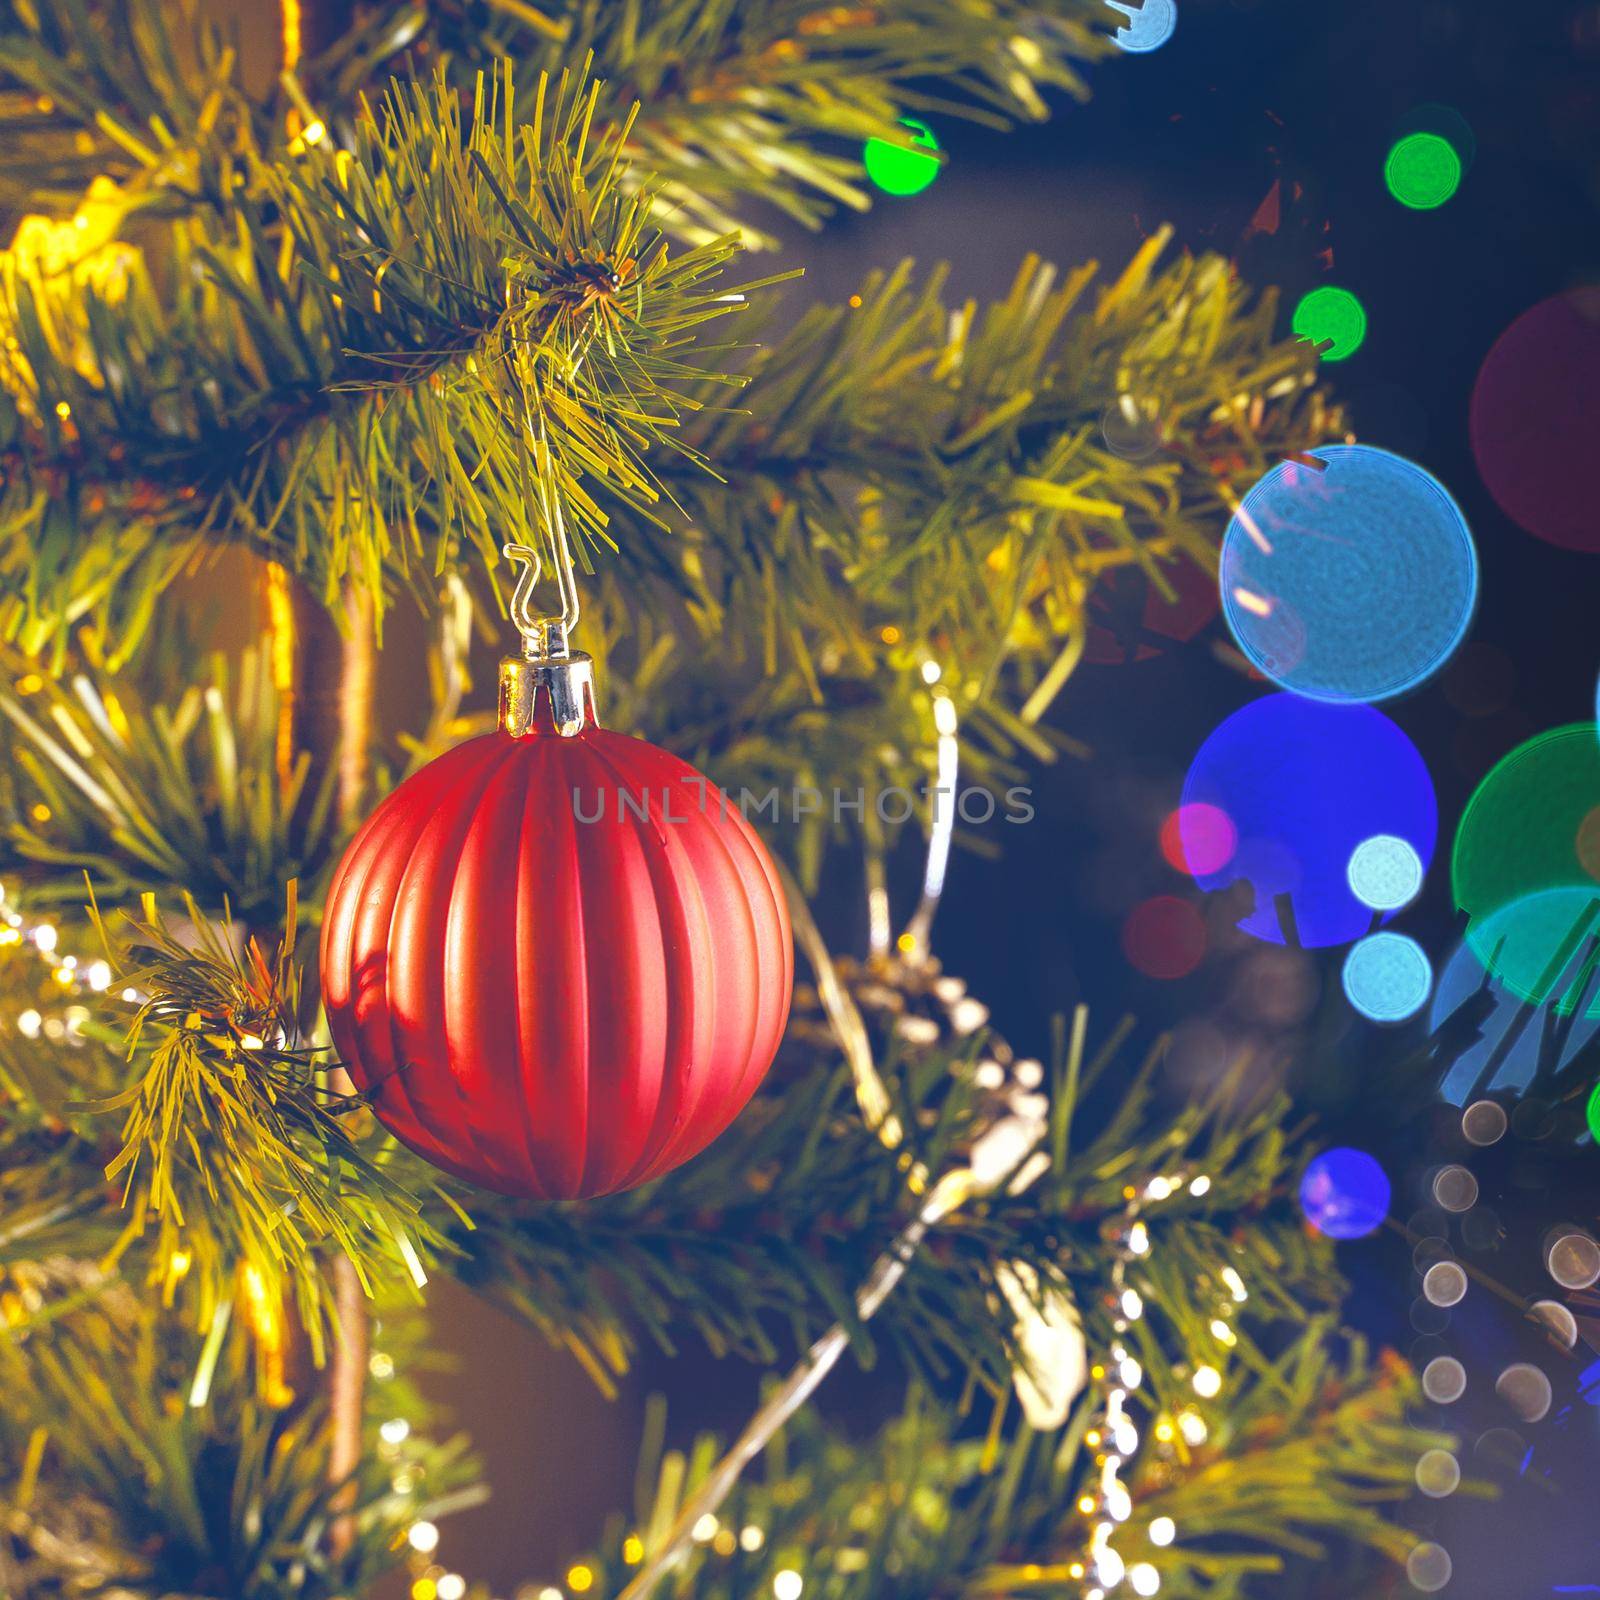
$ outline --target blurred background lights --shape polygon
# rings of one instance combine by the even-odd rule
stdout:
[[[1586,1122],[1592,1137],[1600,1145],[1600,1082],[1597,1082],[1586,1101]]]
[[[1569,931],[1589,924],[1594,896],[1584,890],[1553,890],[1531,898],[1540,905],[1516,901],[1485,918],[1443,965],[1428,1020],[1437,1056],[1445,1062],[1439,1094],[1457,1106],[1485,1092],[1521,1093],[1537,1080],[1550,1081],[1580,1059],[1600,1028],[1600,978],[1588,956],[1588,939],[1567,939]],[[1518,986],[1544,994],[1537,1005],[1500,981],[1479,957],[1483,949],[1489,965],[1528,969]]]
[[[1144,460],[1155,454],[1161,446],[1161,435],[1157,420],[1143,408],[1130,393],[1124,393],[1104,407],[1101,422],[1101,435],[1107,449],[1113,454],[1128,460]],[[1122,570],[1139,571],[1137,567]]]
[[[1539,1325],[1551,1342],[1559,1348],[1569,1352],[1575,1347],[1578,1336],[1577,1320],[1567,1306],[1557,1301],[1546,1299],[1535,1302],[1528,1310],[1528,1318]]]
[[[1445,1212],[1460,1213],[1469,1210],[1476,1203],[1479,1193],[1479,1184],[1474,1174],[1467,1167],[1457,1164],[1449,1164],[1436,1173],[1431,1187],[1434,1200]]]
[[[1453,1357],[1443,1356],[1431,1359],[1423,1370],[1421,1381],[1424,1395],[1435,1404],[1452,1404],[1460,1398],[1466,1388],[1466,1372],[1461,1362]]]
[[[1160,583],[1141,567],[1115,568],[1094,585],[1088,601],[1088,626],[1083,660],[1098,665],[1115,665],[1151,659],[1195,638],[1220,609],[1215,578],[1187,558],[1160,566]]]
[[[1406,1563],[1407,1576],[1413,1587],[1424,1592],[1434,1592],[1443,1588],[1449,1583],[1453,1570],[1451,1559],[1444,1547],[1428,1540],[1415,1546],[1408,1556]]]
[[[1411,741],[1391,720],[1372,707],[1318,702],[1287,694],[1273,694],[1249,703],[1226,719],[1207,739],[1190,765],[1182,793],[1183,810],[1201,803],[1227,815],[1238,842],[1225,864],[1211,872],[1194,869],[1197,884],[1208,893],[1247,884],[1255,899],[1239,916],[1238,927],[1268,942],[1318,948],[1346,944],[1370,932],[1374,913],[1351,892],[1347,869],[1352,854],[1363,841],[1381,834],[1406,840],[1425,869],[1432,856],[1437,831],[1437,808],[1430,774]]]
[[[1226,621],[1241,650],[1264,675],[1297,693],[1324,700],[1380,701],[1416,687],[1440,669],[1463,640],[1477,599],[1478,571],[1475,548],[1463,515],[1443,486],[1421,467],[1387,451],[1364,445],[1330,445],[1315,452],[1320,468],[1301,461],[1281,461],[1251,488],[1230,521],[1221,550],[1219,584]]]
[[[1553,1399],[1550,1381],[1541,1369],[1529,1363],[1516,1363],[1506,1367],[1496,1380],[1496,1394],[1524,1423],[1540,1422],[1548,1413]]]
[[[863,161],[868,177],[884,193],[898,197],[914,195],[928,188],[938,175],[942,164],[937,139],[925,123],[913,118],[901,118],[901,124],[911,132],[910,147],[877,137],[867,140],[863,149]]]
[[[1508,1117],[1503,1107],[1495,1101],[1486,1099],[1476,1101],[1466,1107],[1462,1116],[1462,1133],[1469,1143],[1481,1147],[1491,1146],[1504,1136],[1508,1126]]]
[[[1309,291],[1296,305],[1291,322],[1293,334],[1304,341],[1328,346],[1322,353],[1323,361],[1340,361],[1352,355],[1364,342],[1367,331],[1367,314],[1361,301],[1350,290],[1330,285],[1323,285]]]
[[[1459,1464],[1454,1455],[1445,1449],[1433,1448],[1424,1452],[1418,1460],[1415,1470],[1415,1479],[1418,1489],[1429,1498],[1443,1498],[1453,1493],[1460,1483],[1461,1475]]]
[[[1122,946],[1132,966],[1149,977],[1172,981],[1194,972],[1204,956],[1207,942],[1204,922],[1197,907],[1175,896],[1156,896],[1135,905],[1123,923]]]
[[[1399,910],[1411,902],[1421,890],[1424,876],[1423,864],[1414,847],[1406,839],[1381,833],[1361,842],[1352,853],[1347,870],[1348,881],[1355,897],[1371,909],[1385,912]]]
[[[1399,1023],[1413,1016],[1426,1004],[1432,985],[1432,969],[1426,954],[1415,940],[1394,932],[1380,932],[1360,941],[1350,951],[1343,966],[1342,983],[1347,997],[1354,1008],[1376,1023]]]
[[[1130,53],[1147,53],[1159,48],[1170,40],[1177,28],[1177,8],[1175,0],[1104,0],[1111,9],[1127,17],[1127,22],[1118,27],[1113,35],[1114,42],[1124,51]]]
[[[1385,162],[1384,179],[1391,195],[1404,206],[1419,210],[1434,209],[1449,200],[1459,187],[1463,174],[1462,159],[1448,140],[1436,132],[1420,131],[1404,135],[1391,149]]]
[[[1342,1146],[1321,1153],[1308,1164],[1299,1187],[1300,1207],[1307,1221],[1325,1236],[1337,1240],[1350,1240],[1370,1235],[1382,1224],[1388,1212],[1391,1195],[1389,1180],[1376,1159],[1366,1152]]]
[[[1457,1305],[1465,1296],[1469,1287],[1466,1271],[1453,1259],[1434,1262],[1423,1275],[1423,1295],[1432,1306],[1447,1308]]]
[[[1451,867],[1455,903],[1470,917],[1467,936],[1482,964],[1519,997],[1539,1003],[1551,996],[1551,985],[1567,968],[1562,952],[1583,939],[1586,921],[1600,913],[1600,886],[1579,853],[1587,820],[1600,796],[1600,732],[1593,721],[1548,730],[1514,749],[1481,781],[1464,810],[1453,847]]]
[[[1492,346],[1481,366],[1471,396],[1469,419],[1472,452],[1486,487],[1504,513],[1528,533],[1562,548],[1591,552],[1600,550],[1600,519],[1593,514],[1593,441],[1600,436],[1600,284],[1572,288],[1537,304],[1517,318]]]
[[[1232,858],[1238,843],[1237,831],[1226,813],[1217,807],[1200,802],[1179,807],[1167,816],[1160,830],[1159,843],[1164,859],[1176,870],[1194,875],[1218,873]]]
[[[1600,1245],[1586,1233],[1570,1231],[1558,1235],[1549,1246],[1546,1255],[1546,1266],[1551,1277],[1563,1288],[1576,1291],[1587,1289],[1600,1279]]]

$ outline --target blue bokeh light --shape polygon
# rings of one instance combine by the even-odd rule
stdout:
[[[1347,1240],[1365,1237],[1381,1226],[1388,1212],[1391,1195],[1390,1181],[1375,1158],[1363,1151],[1345,1146],[1320,1153],[1308,1164],[1299,1189],[1300,1206],[1308,1222],[1330,1239]]]
[[[1347,955],[1342,972],[1342,986],[1352,1006],[1374,1023],[1400,1023],[1415,1015],[1427,1002],[1434,980],[1430,961],[1420,945],[1408,936],[1393,932],[1378,932],[1358,942]]]
[[[1600,931],[1600,888],[1549,889],[1502,907],[1476,925],[1443,966],[1428,1020],[1435,1056],[1442,1059],[1441,1097],[1457,1106],[1490,1093],[1519,1093],[1564,1073],[1600,1031],[1600,975],[1596,971],[1593,946]],[[1534,941],[1526,956],[1529,970],[1542,953],[1543,973],[1524,995],[1488,970],[1524,963],[1516,947]]]
[[[1337,705],[1276,693],[1248,704],[1227,718],[1207,739],[1191,763],[1181,803],[1213,805],[1228,815],[1237,831],[1238,847],[1217,871],[1195,874],[1198,887],[1213,893],[1242,881],[1254,890],[1255,904],[1238,920],[1241,929],[1271,943],[1290,943],[1277,900],[1283,896],[1296,941],[1308,949],[1348,944],[1371,930],[1375,914],[1351,891],[1347,868],[1356,847],[1376,835],[1390,835],[1408,843],[1425,869],[1432,857],[1437,833],[1437,808],[1430,773],[1409,738],[1385,714],[1365,705]]]
[[[1437,672],[1461,642],[1471,621],[1478,588],[1477,556],[1465,518],[1447,491],[1421,467],[1389,452],[1367,445],[1330,445],[1313,452],[1322,470],[1299,461],[1281,461],[1250,490],[1229,524],[1221,550],[1219,583],[1224,614],[1240,649],[1265,676],[1296,693],[1328,701],[1379,701],[1412,689]]]
[[[1379,834],[1361,842],[1352,853],[1347,869],[1347,880],[1355,897],[1371,909],[1388,912],[1398,910],[1409,904],[1420,892],[1425,874],[1420,857],[1408,841],[1393,835]]]
[[[1124,51],[1130,53],[1148,53],[1161,47],[1171,39],[1177,27],[1177,13],[1176,0],[1124,0],[1106,0],[1106,5],[1130,19],[1113,33],[1113,40]]]

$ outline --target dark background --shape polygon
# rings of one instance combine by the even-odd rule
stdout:
[[[1423,898],[1400,919],[1440,966],[1460,935],[1448,896],[1448,845],[1467,795],[1498,758],[1536,730],[1593,716],[1600,557],[1562,552],[1518,530],[1490,502],[1472,461],[1465,424],[1472,381],[1493,340],[1523,309],[1568,286],[1600,280],[1600,5],[1381,0],[1180,0],[1179,31],[1158,53],[1117,58],[1090,73],[1091,102],[1063,105],[1048,125],[1000,136],[944,120],[934,125],[950,163],[930,190],[792,240],[785,254],[808,269],[797,296],[843,298],[872,265],[949,260],[952,296],[1000,294],[1029,250],[1066,265],[1094,257],[1112,274],[1159,222],[1176,224],[1175,247],[1233,254],[1248,282],[1283,288],[1282,322],[1302,292],[1324,280],[1355,290],[1370,313],[1365,347],[1327,371],[1361,438],[1419,460],[1458,498],[1477,536],[1484,582],[1470,644],[1444,678],[1387,709],[1420,746],[1439,792],[1441,841]],[[935,943],[1017,1046],[1043,1053],[1051,1015],[1086,1000],[1100,1028],[1133,1011],[1146,1035],[1176,1027],[1168,1079],[1174,1097],[1210,1082],[1241,1047],[1253,1049],[1260,1082],[1284,1081],[1322,1122],[1318,1137],[1373,1148],[1394,1178],[1396,1223],[1436,1228],[1423,1206],[1430,1169],[1466,1155],[1455,1114],[1432,1103],[1419,1025],[1387,1032],[1354,1022],[1337,993],[1337,959],[1247,946],[1212,909],[1213,950],[1195,976],[1171,985],[1141,977],[1122,956],[1118,932],[1128,908],[1153,893],[1195,895],[1155,847],[1160,821],[1177,802],[1185,766],[1212,727],[1260,690],[1227,662],[1221,623],[1157,660],[1079,669],[1055,716],[1094,756],[1034,776],[1039,815],[996,862],[957,856]],[[1596,1356],[1583,1338],[1572,1356],[1533,1336],[1520,1307],[1544,1294],[1600,1319],[1594,1295],[1563,1295],[1544,1274],[1538,1242],[1551,1222],[1596,1223],[1600,1164],[1593,1147],[1517,1135],[1470,1159],[1499,1224],[1473,1261],[1509,1298],[1478,1282],[1441,1332],[1418,1337],[1412,1242],[1398,1227],[1343,1250],[1355,1324],[1422,1361],[1448,1349],[1469,1369],[1468,1398],[1418,1420],[1455,1431],[1464,1470],[1500,1484],[1498,1502],[1415,1500],[1402,1515],[1454,1556],[1453,1596],[1490,1600],[1600,1589],[1600,1414],[1579,1396],[1579,1374]],[[612,1505],[627,1504],[644,1392],[667,1389],[678,1433],[737,1427],[754,1396],[754,1375],[696,1357],[646,1363],[616,1404],[600,1402],[578,1370],[456,1290],[437,1301],[461,1370],[446,1386],[488,1457],[494,1504],[447,1525],[439,1559],[503,1591],[556,1577]],[[1383,156],[1425,103],[1450,106],[1470,124],[1477,150],[1458,194],[1438,212],[1407,212],[1383,188]],[[1555,1388],[1549,1419],[1518,1425],[1494,1398],[1494,1376],[1513,1358],[1538,1362]],[[1348,1597],[1354,1587],[1336,1565],[1299,1568],[1262,1592]],[[1277,231],[1244,235],[1275,180],[1283,203]],[[1361,1592],[1410,1592],[1403,1574],[1361,1580]],[[830,929],[841,947],[865,935],[845,909]],[[840,1377],[833,1404],[850,1404],[851,1378]]]

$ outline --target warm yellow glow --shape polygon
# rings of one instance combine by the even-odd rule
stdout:
[[[630,1565],[636,1565],[643,1560],[644,1548],[641,1538],[635,1534],[630,1534],[625,1539],[622,1549],[622,1555],[624,1562]]]
[[[40,801],[31,807],[30,814],[33,820],[40,823],[48,822],[52,814],[48,806]]]
[[[298,66],[303,48],[302,11],[301,0],[281,0],[281,38],[283,67],[287,71],[292,71]]]
[[[1220,1373],[1214,1368],[1208,1365],[1203,1365],[1196,1370],[1193,1376],[1192,1383],[1195,1390],[1202,1398],[1213,1398],[1220,1393],[1222,1382]]]
[[[585,1564],[580,1563],[572,1566],[566,1574],[567,1585],[576,1593],[584,1593],[593,1586],[595,1579],[594,1571]]]
[[[1093,1513],[1096,1503],[1093,1497],[1085,1494],[1078,1502],[1078,1509],[1085,1515],[1089,1515]]]
[[[903,636],[901,631],[896,625],[886,625],[881,630],[880,637],[885,644],[892,645],[899,643]]]
[[[437,1592],[437,1587],[433,1579],[424,1576],[414,1580],[410,1588],[410,1594],[413,1600],[436,1600]]]

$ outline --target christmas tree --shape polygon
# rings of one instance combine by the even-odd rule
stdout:
[[[305,1597],[366,1594],[398,1568],[418,1600],[463,1596],[446,1513],[482,1493],[467,1445],[440,1441],[408,1373],[428,1348],[428,1284],[452,1274],[575,1353],[607,1389],[645,1343],[703,1342],[774,1374],[744,1434],[669,1451],[653,1413],[632,1506],[574,1537],[565,1573],[529,1576],[538,1595],[853,1596],[1269,1593],[1285,1561],[1330,1547],[1403,1557],[1411,1542],[1383,1509],[1412,1486],[1411,1373],[1342,1330],[1332,1249],[1293,1204],[1305,1158],[1285,1101],[1224,1092],[1172,1116],[1127,1023],[1075,1008],[1050,1061],[1025,1060],[930,948],[958,789],[998,806],[1063,744],[1046,717],[1084,653],[1095,587],[1134,572],[1165,597],[1185,571],[1212,570],[1227,511],[1269,465],[1341,434],[1310,343],[1280,336],[1278,306],[1219,257],[1176,257],[1161,232],[1114,274],[1028,261],[995,304],[951,303],[938,268],[886,267],[840,305],[812,305],[762,225],[867,205],[862,146],[927,162],[921,115],[1037,120],[1109,50],[1120,15],[1093,0],[916,0],[833,6],[782,0],[457,0],[388,7],[286,2],[272,71],[251,72],[216,19],[159,0],[15,0],[0,31],[10,247],[0,259],[0,554],[6,744],[0,1032],[0,1593]],[[391,1137],[384,1096],[422,1080],[409,1058],[378,1074],[332,1041],[315,956],[338,863],[377,801],[471,735],[508,739],[486,697],[511,611],[528,644],[507,682],[574,688],[578,741],[594,716],[694,763],[761,838],[796,947],[793,1013],[775,1067],[732,1125],[690,1161],[670,1141],[579,1200],[501,1194]],[[893,1403],[866,1438],[810,1404],[836,1364],[880,1362]],[[221,565],[258,633],[214,658],[194,647],[192,608]],[[426,680],[398,740],[374,731],[377,687],[392,672]],[[585,1193],[584,1162],[539,1126],[539,1183]],[[621,1030],[638,1021],[602,966],[589,998]],[[566,898],[540,878],[525,893],[559,940]],[[515,958],[513,990],[557,983],[549,964]],[[861,885],[859,917],[821,891],[840,875]],[[606,1139],[611,1090],[591,1100],[587,1139]],[[588,907],[598,868],[560,880]],[[897,920],[908,856],[921,894]]]

